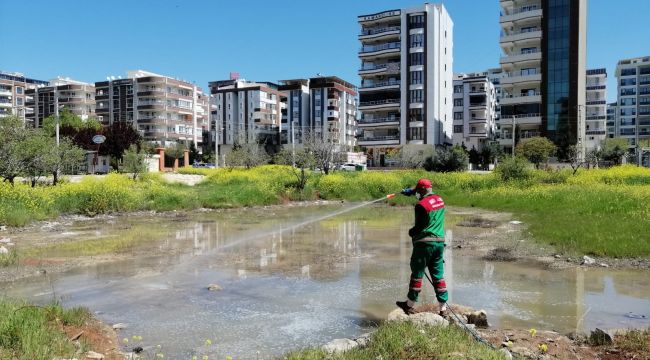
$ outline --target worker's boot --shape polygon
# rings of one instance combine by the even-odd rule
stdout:
[[[439,302],[439,315],[444,318],[446,318],[448,315],[448,307],[446,302]]]
[[[405,314],[410,315],[415,314],[416,312],[415,308],[411,306],[408,305],[407,301],[398,301],[397,300],[396,305],[403,310]]]

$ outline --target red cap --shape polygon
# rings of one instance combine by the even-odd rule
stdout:
[[[430,180],[425,178],[423,178],[419,180],[416,186],[416,189],[424,188],[422,189],[432,188],[432,184]]]

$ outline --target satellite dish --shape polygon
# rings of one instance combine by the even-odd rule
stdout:
[[[106,139],[106,137],[98,134],[98,135],[93,136],[92,140],[95,144],[99,144],[103,143]]]
[[[107,75],[106,80],[110,81],[110,77],[108,76]]]

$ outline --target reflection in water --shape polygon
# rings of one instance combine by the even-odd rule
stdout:
[[[163,344],[170,359],[198,353],[221,357],[254,358],[257,350],[266,358],[297,348],[322,343],[334,338],[355,336],[385,317],[407,290],[410,272],[408,264],[411,246],[407,233],[412,221],[412,209],[370,206],[335,218],[324,219],[328,213],[344,209],[340,205],[279,209],[253,209],[194,215],[181,221],[152,218],[123,218],[119,227],[109,222],[82,223],[72,229],[80,239],[89,240],[110,235],[125,238],[153,234],[151,239],[129,250],[141,255],[131,260],[79,269],[52,277],[53,287],[42,277],[13,284],[0,285],[10,296],[23,296],[37,302],[51,301],[53,288],[67,306],[84,305],[101,312],[100,316],[109,323],[124,322],[130,325],[124,336],[141,335],[148,344]],[[445,259],[451,301],[487,310],[492,324],[505,327],[532,327],[567,331],[606,327],[649,326],[648,320],[629,317],[626,313],[645,314],[650,307],[650,280],[640,271],[581,268],[559,271],[543,270],[517,263],[491,262],[467,256],[449,246]],[[499,229],[461,228],[448,224],[448,242],[472,236],[493,236]],[[422,293],[422,302],[435,302],[433,290],[428,285]],[[210,293],[204,287],[217,282],[224,290]],[[208,349],[201,345],[206,338],[214,339],[217,346]],[[24,233],[24,238],[49,235]]]

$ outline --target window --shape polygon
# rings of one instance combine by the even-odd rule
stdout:
[[[628,69],[622,69],[621,72],[621,76],[625,76],[636,75],[636,68],[630,68]]]
[[[454,133],[463,133],[463,125],[454,125],[453,130]]]
[[[454,114],[453,119],[456,120],[462,120],[463,118],[463,112],[454,112]]]
[[[419,65],[423,65],[424,63],[424,53],[420,52],[416,53],[414,53],[410,54],[410,65],[412,66]]]
[[[623,96],[635,95],[636,93],[636,89],[634,88],[630,88],[626,89],[621,89],[620,95]]]
[[[455,85],[454,88],[454,93],[461,94],[459,93],[463,93],[463,86],[461,85]]]
[[[423,90],[411,90],[410,93],[411,103],[419,103],[423,101]]]
[[[23,105],[23,100],[25,100],[21,97],[17,97],[16,100],[16,105],[20,106]]]
[[[463,105],[463,99],[454,99],[453,106],[458,106],[462,107]]]
[[[424,27],[424,15],[413,15],[409,16],[409,28],[411,29]]]
[[[410,35],[410,47],[412,48],[419,47],[423,47],[424,35],[422,34],[414,34]]]
[[[17,86],[15,89],[16,94],[23,94],[23,87]]]
[[[621,79],[620,84],[622,86],[627,86],[636,85],[636,79],[634,78],[624,78],[626,79]]]
[[[410,72],[410,83],[413,84],[422,84],[423,82],[423,71],[412,71],[414,72]]]
[[[409,121],[413,122],[416,121],[424,121],[423,110],[424,109],[409,109]]]
[[[521,54],[529,54],[538,52],[536,47],[529,47],[527,48],[522,48],[521,50]]]

